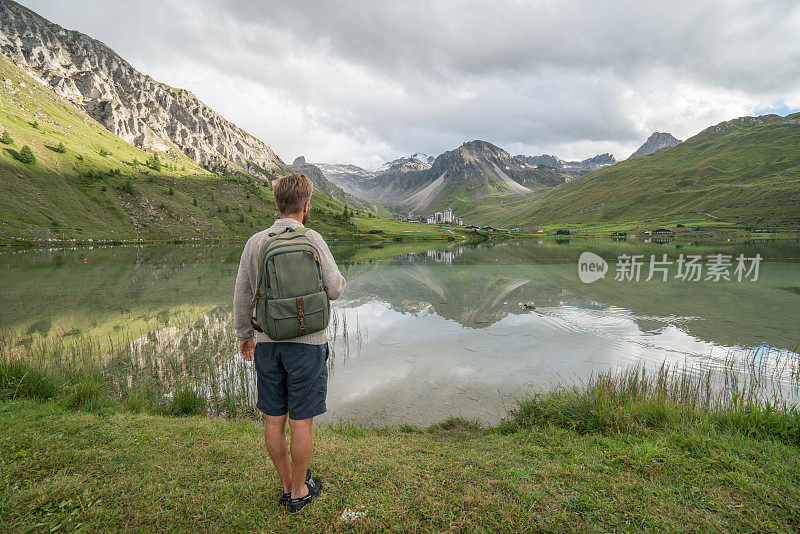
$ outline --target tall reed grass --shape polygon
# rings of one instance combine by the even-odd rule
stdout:
[[[755,349],[742,358],[727,357],[721,365],[679,365],[664,363],[656,369],[649,369],[641,363],[613,373],[594,375],[581,385],[558,385],[549,390],[536,392],[522,399],[497,428],[502,432],[511,432],[528,427],[548,425],[571,429],[581,433],[633,433],[668,427],[691,427],[711,425],[721,429],[737,431],[750,436],[775,439],[800,445],[800,362],[796,352],[769,353]]]
[[[187,325],[182,318],[172,318],[161,328],[136,335],[122,333],[102,339],[81,335],[39,337],[7,331],[0,333],[0,398],[26,397],[55,400],[73,408],[104,410],[114,403],[126,410],[171,415],[211,415],[229,418],[257,418],[253,366],[236,355],[230,312],[216,310]],[[800,444],[800,362],[796,351],[779,352],[754,349],[742,356],[729,357],[723,361],[681,366],[665,363],[655,370],[639,365],[611,373],[594,375],[584,383],[576,385],[563,384],[523,397],[496,429],[505,433],[537,425],[555,425],[583,433],[636,432],[676,425],[709,425]],[[330,343],[343,349],[338,359],[349,360],[351,347],[359,348],[365,336],[356,318],[353,333],[348,327],[347,315],[334,310],[329,332]],[[332,350],[329,365],[332,372],[336,355]]]
[[[231,418],[257,417],[254,367],[237,355],[230,312],[217,308],[196,321],[183,316],[171,316],[161,327],[145,332],[119,332],[101,338],[80,334],[42,336],[10,331],[0,332],[0,398],[30,397],[44,399],[60,398],[71,407],[101,407],[109,399],[116,401],[126,410],[172,415],[213,415]],[[334,309],[328,333],[332,346],[341,346],[345,360],[349,357],[351,345],[361,344],[361,333],[351,340],[346,315]],[[328,364],[332,372],[335,364],[336,354],[332,347]]]

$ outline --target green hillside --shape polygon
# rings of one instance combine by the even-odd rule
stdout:
[[[512,195],[483,199],[478,203],[463,202],[452,207],[467,220],[506,226],[545,227],[553,225],[620,228],[684,223],[695,225],[731,225],[754,229],[796,230],[800,221],[800,112],[786,117],[774,115],[740,118],[713,126],[679,145],[644,157],[627,160],[551,189],[537,191],[528,196]]]
[[[271,221],[276,211],[269,183],[245,174],[234,176],[218,176],[200,167],[177,150],[159,153],[159,165],[150,159],[154,156],[124,142],[74,106],[34,80],[6,58],[0,56],[0,137],[6,131],[12,142],[0,145],[0,241],[19,239],[96,240],[222,238],[245,238]],[[314,194],[311,226],[327,234],[349,234],[355,227],[341,216],[343,206],[323,194]],[[35,163],[23,163],[18,157],[24,146],[29,146],[36,158]]]

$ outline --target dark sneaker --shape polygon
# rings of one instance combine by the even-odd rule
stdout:
[[[320,494],[322,490],[322,485],[320,477],[314,477],[306,482],[309,492],[306,496],[296,499],[290,498],[286,506],[287,511],[291,513],[295,513],[299,512],[308,504]]]
[[[291,498],[291,493],[289,492],[285,492],[287,493],[282,493],[281,497],[279,499],[279,503],[280,505],[285,507],[288,502]],[[310,469],[307,470],[305,481],[307,482],[312,479],[312,475]]]

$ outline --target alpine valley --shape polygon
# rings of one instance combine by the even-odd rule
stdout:
[[[610,152],[571,162],[554,155],[514,155],[486,140],[472,140],[436,156],[419,152],[387,162],[373,170],[349,164],[308,161],[300,155],[288,166],[267,144],[238,127],[199,100],[190,90],[171,87],[138,71],[106,45],[86,35],[60,27],[11,0],[0,0],[0,157],[0,239],[169,239],[245,237],[265,224],[276,214],[269,181],[291,171],[306,173],[315,184],[313,226],[332,235],[347,236],[361,230],[376,235],[395,223],[382,218],[429,215],[449,208],[467,224],[534,230],[561,228],[605,230],[627,230],[656,225],[729,226],[750,230],[796,232],[800,223],[800,115],[744,117],[714,125],[682,142],[668,133],[654,132],[630,158],[620,162]]]

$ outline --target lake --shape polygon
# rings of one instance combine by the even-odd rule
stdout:
[[[526,240],[471,246],[413,243],[382,245],[332,243],[331,248],[349,284],[343,296],[333,303],[328,413],[319,421],[356,420],[371,424],[404,423],[427,425],[453,415],[496,423],[514,404],[514,400],[538,388],[588,379],[591,375],[638,364],[654,368],[666,362],[683,366],[721,366],[731,359],[759,358],[767,362],[796,361],[800,334],[800,245],[797,240],[708,245],[687,243],[572,239],[568,240]],[[241,247],[179,246],[7,251],[0,255],[0,329],[18,345],[45,342],[89,346],[123,387],[132,387],[145,375],[158,381],[193,380],[217,395],[236,377],[236,394],[252,402],[252,368],[236,356],[230,323],[232,293]],[[587,250],[609,262],[605,277],[588,284],[579,278],[578,259]],[[679,277],[679,260],[701,255],[703,271],[699,282]],[[731,256],[727,280],[706,279],[715,254]],[[640,281],[619,276],[626,257],[643,256]],[[647,282],[651,254],[660,262],[665,254],[667,263]],[[735,273],[740,253],[751,272]],[[757,279],[751,260],[759,256]],[[58,358],[71,351],[60,348]]]

